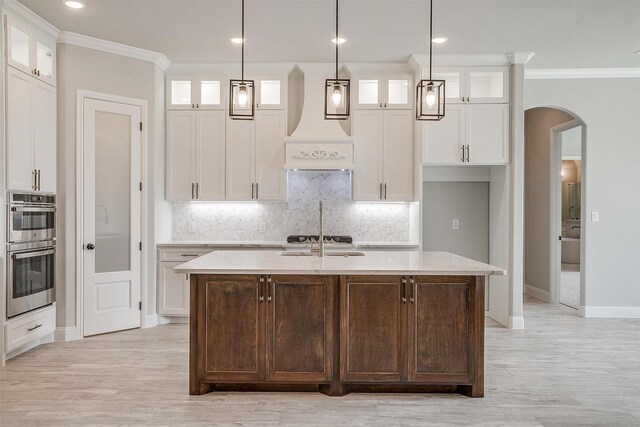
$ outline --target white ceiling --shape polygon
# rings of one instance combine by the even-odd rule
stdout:
[[[536,55],[529,64],[529,68],[565,68],[640,67],[640,39],[640,0],[434,0],[434,35],[446,35],[450,40],[435,48],[435,52],[450,54],[479,53],[506,53],[516,51],[534,51]],[[163,53],[173,62],[239,62],[240,48],[227,40],[240,34],[240,0],[85,0],[88,8],[75,11],[64,6],[61,0],[20,0],[28,7],[58,28]],[[246,61],[251,62],[331,62],[334,57],[333,45],[329,41],[334,30],[334,0],[246,0]],[[341,5],[341,33],[349,39],[341,48],[341,62],[406,62],[411,53],[427,53],[428,0],[342,0]]]

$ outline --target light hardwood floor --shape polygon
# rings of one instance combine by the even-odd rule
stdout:
[[[376,394],[351,394],[339,399],[313,393],[213,393],[203,396],[189,396],[187,390],[188,333],[186,325],[166,325],[144,330],[133,330],[66,343],[49,344],[11,360],[5,368],[0,368],[0,425],[133,425],[374,426],[474,425],[496,426],[613,425],[640,425],[640,320],[588,320],[577,317],[575,310],[558,305],[551,305],[526,297],[526,331],[513,331],[489,324],[486,338],[486,398],[473,399],[458,395]]]

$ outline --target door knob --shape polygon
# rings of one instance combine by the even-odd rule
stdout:
[[[92,243],[90,243],[86,245],[86,249],[89,250],[93,250],[95,249],[95,245]]]

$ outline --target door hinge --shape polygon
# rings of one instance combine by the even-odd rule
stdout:
[[[142,251],[142,242],[139,242],[139,250]]]
[[[139,309],[141,312],[142,308],[142,303],[143,302],[139,301]]]
[[[142,191],[142,182],[139,182],[139,191]]]
[[[139,126],[140,131],[144,130],[143,129],[143,123],[141,122],[140,121]]]

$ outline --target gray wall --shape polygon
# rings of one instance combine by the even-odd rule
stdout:
[[[582,232],[585,238],[584,269],[586,279],[582,304],[588,306],[617,306],[640,307],[640,227],[634,226],[640,214],[640,193],[637,186],[640,179],[640,79],[618,78],[614,79],[582,79],[526,80],[526,108],[541,106],[555,106],[565,108],[580,118],[586,124],[586,148],[583,152],[582,165],[584,176],[582,190],[586,203],[582,205],[584,218]],[[600,220],[597,224],[590,221],[591,211],[600,211]],[[594,100],[594,88],[599,88],[597,100]]]
[[[156,200],[158,194],[163,194],[156,188],[163,185],[163,181],[157,179],[162,173],[164,153],[163,110],[159,111],[164,99],[164,74],[152,63],[66,44],[57,44],[58,98],[58,155],[57,164],[58,172],[57,191],[58,195],[57,308],[57,326],[62,327],[76,325],[76,223],[76,114],[77,90],[85,90],[145,100],[148,102],[148,153],[146,174],[143,178],[148,186],[147,199],[150,209],[147,213],[147,240],[143,243],[149,262],[147,270],[148,283],[155,284],[155,231],[154,206],[161,202]],[[146,306],[147,315],[155,312],[155,286],[148,286],[147,296],[151,303]],[[156,162],[161,170],[156,171]]]
[[[525,284],[548,292],[550,288],[550,244],[549,240],[550,230],[550,193],[551,149],[550,128],[572,120],[572,116],[562,111],[546,108],[536,108],[525,111],[525,199],[524,203],[525,221],[524,253],[525,257]]]
[[[447,251],[483,262],[489,263],[489,182],[423,182],[423,251]],[[452,229],[452,219],[460,219],[460,228],[456,230]]]

